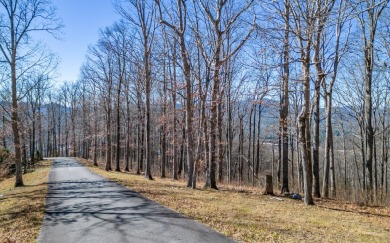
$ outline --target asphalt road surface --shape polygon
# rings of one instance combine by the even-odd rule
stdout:
[[[113,242],[117,243],[126,242],[226,242],[234,242],[229,238],[150,200],[133,191],[101,177],[93,173],[76,160],[68,158],[55,158],[52,170],[49,175],[48,190],[46,201],[46,211],[38,242],[64,242],[68,243],[77,242]]]

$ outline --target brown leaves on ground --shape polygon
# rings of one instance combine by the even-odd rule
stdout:
[[[13,176],[14,174],[14,167],[13,169],[14,163],[14,154],[10,153],[11,152],[7,149],[3,147],[0,147],[0,182],[7,178],[9,178]]]
[[[142,194],[147,197],[198,221],[240,242],[382,242],[388,242],[390,238],[390,210],[386,207],[361,207],[354,204],[322,199],[316,201],[316,206],[306,207],[303,202],[286,198],[262,195],[260,190],[249,188],[219,185],[220,191],[196,189],[187,189],[185,181],[174,181],[170,179],[160,179],[156,177],[153,181],[148,180],[141,176],[128,173],[108,172],[93,166],[90,162],[84,160],[83,163],[89,166],[92,171],[126,186]]]
[[[47,180],[51,162],[49,161],[41,161],[36,167],[35,171],[27,174],[23,175],[25,186],[23,187],[14,188],[14,177],[0,182],[0,242],[34,242],[38,235],[44,215],[44,204],[47,191]]]

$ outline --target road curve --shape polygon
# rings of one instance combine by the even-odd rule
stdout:
[[[38,241],[42,243],[47,242],[84,242],[160,242],[233,242],[232,240],[186,217],[144,197],[137,193],[93,173],[76,160],[69,158],[54,158],[54,164],[49,175],[48,190],[45,215]]]

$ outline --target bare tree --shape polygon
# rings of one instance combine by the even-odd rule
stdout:
[[[21,165],[21,149],[19,125],[18,91],[17,88],[21,77],[29,65],[22,65],[31,53],[37,46],[32,46],[28,43],[32,32],[45,31],[54,34],[62,27],[55,15],[55,9],[51,7],[50,1],[44,0],[1,0],[0,7],[4,17],[1,19],[0,42],[0,50],[9,67],[12,86],[12,129],[14,137],[16,176],[15,186],[23,186],[22,170]],[[22,66],[26,67],[23,71]],[[30,66],[34,66],[34,62]]]
[[[8,63],[10,70],[10,74],[12,86],[12,128],[14,137],[16,176],[15,186],[23,186],[21,163],[21,149],[18,110],[18,83],[25,70],[21,71],[21,65],[27,56],[33,52],[38,47],[29,45],[30,41],[31,33],[43,31],[55,34],[61,28],[61,24],[56,17],[55,10],[51,5],[51,1],[45,0],[0,0],[1,11],[4,17],[1,19],[0,40],[0,50],[4,59]],[[28,53],[22,53],[26,51]]]
[[[292,13],[294,26],[292,26],[292,31],[297,38],[298,42],[298,48],[300,55],[302,73],[303,93],[303,105],[298,119],[299,125],[299,143],[302,156],[303,175],[304,185],[304,200],[306,205],[313,205],[314,203],[312,196],[312,186],[313,182],[312,171],[311,144],[310,113],[310,66],[311,48],[312,50],[316,10],[316,3],[311,1],[301,1],[297,0],[292,2],[291,11]]]
[[[115,107],[116,119],[116,132],[115,137],[116,141],[115,164],[115,171],[120,171],[120,159],[121,151],[120,149],[121,145],[120,140],[121,142],[121,124],[120,120],[121,108],[121,93],[123,84],[125,80],[127,69],[127,64],[128,58],[126,53],[130,51],[129,47],[129,43],[125,29],[124,22],[115,24],[110,28],[106,29],[106,37],[108,40],[107,42],[109,46],[113,53],[114,64],[116,71],[114,71],[114,75],[116,82],[116,103]]]
[[[117,10],[123,18],[136,27],[138,32],[138,36],[143,53],[143,76],[145,87],[145,124],[146,134],[145,138],[146,150],[146,166],[145,177],[149,179],[153,179],[151,172],[152,155],[151,130],[151,100],[152,70],[151,63],[152,47],[154,42],[154,38],[156,26],[156,8],[154,4],[145,0],[117,0],[115,4]]]
[[[283,19],[285,24],[284,28],[283,51],[283,72],[281,90],[281,100],[280,119],[281,143],[282,147],[281,149],[282,169],[283,167],[282,176],[282,186],[281,191],[282,193],[289,192],[288,171],[288,139],[289,141],[288,132],[288,127],[289,123],[288,119],[289,107],[289,94],[290,64],[289,66],[290,58],[290,23],[290,5],[289,0],[284,0],[284,8]]]
[[[221,79],[220,72],[222,65],[228,61],[231,57],[235,55],[250,37],[255,28],[254,22],[239,43],[227,53],[222,53],[225,35],[228,34],[240,18],[253,5],[253,0],[247,1],[244,6],[228,14],[225,10],[231,10],[230,5],[235,3],[231,1],[215,1],[215,5],[213,5],[209,2],[201,0],[198,1],[203,17],[208,21],[207,27],[210,28],[210,42],[203,39],[201,33],[196,33],[199,45],[202,47],[202,51],[209,67],[213,66],[213,73],[212,75],[213,81],[211,103],[210,133],[209,138],[209,150],[208,167],[206,173],[206,180],[205,187],[217,189],[216,178],[217,146],[218,128],[217,130],[218,114],[218,104],[221,99],[220,95],[221,89]],[[210,54],[206,50],[205,44],[211,42],[212,50]]]
[[[313,177],[314,181],[313,186],[314,192],[314,196],[320,197],[320,189],[319,166],[319,146],[320,142],[319,138],[320,132],[320,89],[321,85],[324,81],[325,77],[325,73],[323,69],[323,64],[320,59],[321,52],[319,51],[323,49],[323,41],[322,43],[324,29],[333,8],[335,1],[332,0],[328,1],[317,1],[316,13],[316,17],[317,15],[314,31],[314,41],[313,45],[314,51],[314,60],[317,76],[314,87],[313,115],[314,116],[313,141],[313,151],[312,155],[313,165]]]
[[[317,80],[323,88],[324,92],[326,112],[326,126],[325,149],[324,176],[323,179],[323,196],[327,198],[329,194],[328,189],[329,175],[330,173],[331,185],[331,193],[333,197],[335,197],[336,191],[335,180],[335,176],[333,144],[332,113],[332,102],[333,88],[337,79],[339,64],[343,55],[346,51],[349,36],[349,32],[347,32],[344,42],[342,42],[341,37],[342,32],[350,11],[347,7],[347,1],[340,1],[334,15],[334,19],[335,26],[333,34],[335,38],[329,38],[334,42],[332,50],[330,55],[321,54],[320,51],[326,43],[323,43],[326,36],[320,37],[327,19],[319,19],[318,27],[316,36],[314,61],[316,66],[317,74]],[[324,61],[326,55],[327,59],[332,60],[333,66],[332,64],[328,71],[323,68],[325,60]],[[327,72],[332,74],[328,82],[325,77]],[[326,11],[330,13],[331,8]],[[326,13],[323,17],[326,18]],[[330,8],[333,5],[329,5]]]
[[[110,47],[108,39],[104,37],[104,32],[101,33],[102,36],[97,45],[90,48],[89,53],[88,60],[85,67],[85,75],[87,75],[93,84],[100,92],[103,98],[104,104],[105,115],[106,125],[105,131],[106,135],[106,157],[105,170],[112,170],[112,129],[111,125],[112,121],[112,105],[114,69],[114,55],[113,51]]]
[[[176,0],[176,6],[178,18],[177,23],[173,24],[169,22],[163,18],[162,6],[163,6],[159,0],[156,0],[159,9],[160,15],[160,22],[165,25],[172,29],[177,36],[180,48],[181,58],[182,64],[182,68],[186,83],[186,139],[187,161],[187,172],[188,174],[187,187],[196,188],[196,170],[194,170],[194,156],[193,147],[194,147],[192,126],[193,114],[193,101],[191,73],[190,61],[189,52],[187,51],[187,47],[185,38],[187,26],[187,6],[185,1],[181,0]]]
[[[362,35],[364,58],[365,62],[364,63],[365,70],[364,77],[364,85],[365,89],[364,98],[364,110],[365,132],[365,138],[366,156],[365,161],[366,177],[364,178],[366,187],[366,191],[369,195],[367,199],[372,200],[374,190],[373,181],[373,158],[374,136],[372,121],[372,89],[375,48],[375,41],[379,19],[390,0],[381,1],[371,0],[365,0],[358,4],[357,8],[359,21]]]

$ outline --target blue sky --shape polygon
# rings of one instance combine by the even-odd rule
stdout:
[[[63,33],[62,40],[57,40],[51,37],[42,36],[43,40],[50,48],[53,52],[57,53],[61,61],[58,70],[59,74],[56,82],[70,81],[75,81],[78,77],[80,68],[85,59],[85,56],[88,46],[97,42],[99,29],[113,24],[120,17],[116,13],[111,0],[52,0],[53,5],[57,7],[57,16],[62,19],[65,26],[62,31]]]

